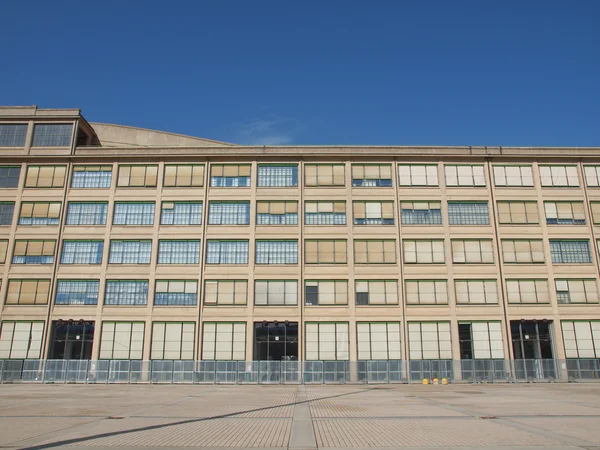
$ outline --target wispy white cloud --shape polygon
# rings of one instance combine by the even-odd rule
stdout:
[[[248,145],[288,145],[293,143],[296,126],[293,120],[283,119],[260,119],[251,121],[238,127],[237,133],[238,137],[238,143]]]

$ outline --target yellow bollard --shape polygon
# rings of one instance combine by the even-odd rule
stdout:
[[[438,384],[438,380],[439,381],[437,378],[433,378],[432,382],[434,383],[432,384]]]
[[[442,385],[446,385],[448,384],[448,380],[445,378],[443,378],[442,381]]]
[[[424,385],[428,385],[429,384],[429,380],[426,378],[425,377],[422,381],[423,386]]]

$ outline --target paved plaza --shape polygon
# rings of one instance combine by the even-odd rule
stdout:
[[[0,448],[53,448],[60,447],[91,448],[181,448],[186,447],[291,449],[340,448],[497,448],[600,449],[600,384],[458,385],[332,385],[328,386],[142,385],[0,385]]]

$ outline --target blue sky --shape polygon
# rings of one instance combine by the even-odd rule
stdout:
[[[163,1],[105,0],[98,2],[4,0],[0,5],[2,52],[0,71],[0,104],[81,108],[87,120],[139,126],[245,144],[411,145],[600,146],[600,0],[556,1],[552,0],[310,1]]]

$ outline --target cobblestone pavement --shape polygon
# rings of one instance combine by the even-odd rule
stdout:
[[[172,448],[195,447],[218,449],[234,448],[277,449],[355,448],[370,449],[394,448],[445,449],[453,448],[536,449],[600,449],[600,384],[468,385],[431,386],[413,385],[274,386],[106,385],[0,385],[0,448]]]

